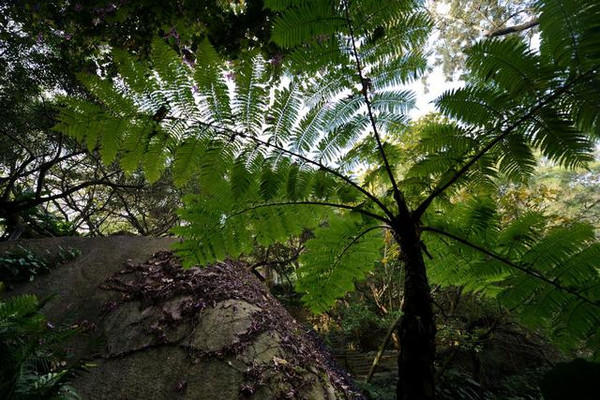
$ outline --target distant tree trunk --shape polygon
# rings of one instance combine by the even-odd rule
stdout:
[[[7,241],[17,240],[21,238],[27,230],[27,225],[21,216],[17,213],[12,213],[8,214],[5,214],[5,224],[6,228],[5,237]],[[27,235],[24,236],[27,237]]]
[[[433,400],[435,396],[434,367],[436,329],[433,316],[431,295],[419,236],[415,224],[409,219],[399,223],[396,229],[396,237],[401,249],[401,255],[405,270],[403,316],[399,326],[400,350],[398,361],[399,375],[397,390],[397,399],[402,400]]]

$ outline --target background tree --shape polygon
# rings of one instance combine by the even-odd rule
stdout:
[[[550,223],[554,225],[572,224],[578,222],[584,222],[596,227],[600,227],[600,207],[599,190],[600,182],[599,157],[596,153],[594,162],[590,163],[587,169],[571,170],[562,169],[551,163],[540,166],[533,177],[529,181],[520,184],[510,183],[501,186],[500,191],[499,205],[502,210],[502,214],[511,219],[516,218],[530,210],[541,212],[551,218]]]
[[[56,122],[55,94],[84,95],[84,91],[75,76],[83,70],[109,76],[115,72],[110,50],[114,46],[134,52],[139,59],[147,58],[152,38],[157,34],[166,38],[171,46],[183,56],[191,56],[202,39],[209,37],[220,50],[234,59],[243,48],[258,47],[274,58],[279,50],[269,43],[269,13],[259,1],[242,4],[213,1],[163,2],[134,1],[120,2],[94,1],[38,1],[20,0],[0,4],[0,133],[0,228],[2,237],[15,239],[21,236],[85,233],[99,235],[122,229],[143,234],[164,234],[177,220],[174,211],[181,191],[167,185],[167,179],[149,188],[140,175],[132,181],[125,178],[117,166],[103,168],[98,155],[88,155],[86,148],[50,129]],[[142,186],[145,201],[140,200]]]
[[[430,14],[435,23],[437,37],[434,45],[435,65],[441,65],[445,76],[452,79],[459,77],[455,74],[462,74],[466,59],[465,50],[480,40],[486,37],[495,37],[512,34],[517,34],[530,40],[536,32],[539,21],[537,17],[538,11],[535,0],[514,0],[508,1],[486,0],[432,0],[427,2],[427,7]]]

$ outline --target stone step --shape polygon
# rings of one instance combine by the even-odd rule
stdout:
[[[361,380],[365,378],[370,371],[375,356],[375,352],[363,353],[357,350],[353,349],[335,348],[332,352],[339,365],[343,367],[356,379]],[[397,360],[397,352],[390,350],[385,352],[382,356],[376,375],[394,368]]]

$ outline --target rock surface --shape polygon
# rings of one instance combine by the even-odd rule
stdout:
[[[360,398],[317,339],[301,325],[296,322],[243,265],[228,262],[205,268],[182,269],[177,258],[166,250],[173,240],[123,236],[104,238],[56,238],[26,241],[18,243],[35,251],[57,250],[59,246],[78,249],[82,254],[73,261],[5,295],[30,292],[42,297],[54,295],[42,311],[54,322],[65,322],[85,326],[89,332],[79,337],[73,345],[76,356],[91,360],[96,366],[76,379],[73,384],[84,399],[236,399],[241,398],[264,399],[333,399]],[[7,250],[15,244],[0,243],[0,252]]]

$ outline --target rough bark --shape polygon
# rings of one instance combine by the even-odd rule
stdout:
[[[396,239],[400,245],[402,260],[405,266],[405,272],[403,316],[399,326],[399,332],[401,347],[398,360],[399,378],[397,389],[397,399],[402,400],[433,400],[435,396],[434,367],[435,351],[435,339],[436,329],[433,316],[431,295],[420,241],[416,226],[411,220],[407,219],[398,224]]]

